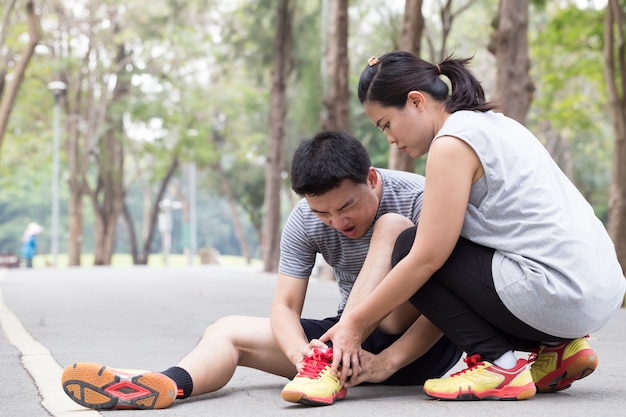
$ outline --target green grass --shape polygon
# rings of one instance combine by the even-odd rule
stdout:
[[[242,257],[237,256],[219,255],[219,264],[227,266],[245,266],[247,261]],[[180,254],[169,254],[168,263],[170,267],[174,267],[189,266],[188,256]],[[132,257],[128,254],[114,254],[111,262],[111,266],[133,266]],[[47,254],[37,254],[33,260],[33,268],[42,268],[47,266],[52,263],[52,257]],[[148,266],[161,267],[165,265],[163,256],[160,254],[153,254],[149,257]],[[94,258],[93,254],[83,254],[81,257],[81,266],[93,266],[94,262]],[[65,267],[69,265],[69,258],[67,254],[58,254],[58,267]],[[262,266],[262,261],[258,259],[252,259],[252,266]],[[197,255],[194,260],[193,265],[200,265],[200,259]]]

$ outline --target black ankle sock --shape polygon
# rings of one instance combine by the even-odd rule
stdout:
[[[179,367],[172,367],[162,372],[160,372],[173,380],[176,384],[178,389],[177,399],[183,399],[188,397],[191,395],[193,388],[193,382],[191,377],[188,372],[184,369]]]

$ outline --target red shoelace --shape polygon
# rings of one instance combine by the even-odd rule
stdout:
[[[456,376],[461,375],[469,371],[470,371],[476,367],[484,364],[484,362],[479,354],[475,354],[470,356],[463,359],[463,361],[467,364],[467,368],[450,375],[452,377]],[[529,354],[527,361],[531,363],[535,361],[537,357],[537,353],[533,353],[535,352]]]
[[[457,372],[450,375],[450,377],[453,377],[461,375],[469,371],[470,371],[476,367],[481,365],[484,363],[481,358],[482,357],[478,354],[474,354],[463,359],[467,366],[467,368]]]
[[[311,379],[315,379],[319,377],[320,372],[327,366],[331,364],[332,358],[332,348],[330,348],[323,350],[315,348],[312,355],[308,357],[303,360],[304,364],[303,368],[299,371],[298,376],[305,376]]]

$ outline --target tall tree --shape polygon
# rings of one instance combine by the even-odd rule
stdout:
[[[144,224],[141,243],[141,252],[140,252],[135,231],[134,220],[125,201],[122,214],[126,223],[129,237],[130,249],[134,265],[147,265],[152,248],[154,236],[156,232],[156,227],[160,210],[159,203],[165,199],[168,187],[179,167],[179,159],[176,150],[169,162],[166,172],[160,179],[155,196],[151,196],[149,184],[143,186],[145,210],[144,208],[143,224]]]
[[[405,5],[402,25],[401,38],[401,48],[414,54],[417,56],[421,56],[421,45],[422,35],[424,28],[424,20],[422,12],[422,0],[406,0]],[[413,172],[415,169],[415,160],[410,155],[403,153],[396,147],[392,145],[389,152],[389,168],[392,169]]]
[[[421,42],[425,24],[422,10],[423,0],[405,0],[405,4],[404,11],[401,34],[401,47],[405,50],[419,56],[421,55]]]
[[[325,113],[328,119],[322,122],[323,128],[334,130],[341,130],[350,132],[350,98],[348,78],[349,74],[348,45],[348,0],[332,0],[330,4],[328,39],[326,54],[326,61],[328,84],[328,90],[324,99]]]
[[[536,87],[527,119],[528,128],[536,132],[555,161],[589,201],[597,207],[599,216],[604,216],[609,185],[610,157],[605,156],[612,152],[612,138],[606,138],[606,124],[598,121],[608,117],[608,98],[605,91],[604,66],[602,55],[605,11],[589,7],[584,8],[573,4],[568,7],[549,5],[545,7],[533,7],[533,24],[529,31],[529,43],[533,60],[533,81]]]
[[[4,136],[15,101],[16,97],[24,78],[24,74],[33,55],[36,47],[40,40],[39,19],[35,11],[35,4],[33,0],[26,1],[26,8],[28,32],[28,40],[18,59],[9,55],[5,60],[6,65],[0,67],[0,148],[1,148]],[[10,17],[14,7],[16,0],[10,0],[5,6],[2,26],[0,29],[0,51],[4,48],[10,21]],[[9,67],[13,67],[10,78],[7,77],[9,72]]]
[[[435,48],[434,34],[427,30],[426,31],[426,38],[429,48],[430,61],[441,61],[450,54],[448,50],[448,41],[451,34],[453,23],[456,18],[471,7],[477,0],[462,0],[462,4],[455,6],[455,0],[442,0],[438,2],[440,7],[438,12],[440,23],[440,32],[439,46]],[[429,29],[427,25],[425,29]]]
[[[127,70],[128,60],[128,54],[125,43],[118,43],[115,61],[115,80],[113,89],[111,93],[111,105],[118,107],[117,111],[111,110],[106,113],[106,127],[99,144],[97,157],[98,163],[98,175],[95,188],[90,188],[89,193],[94,208],[95,218],[95,234],[94,265],[109,265],[113,254],[118,219],[124,205],[124,140],[123,111],[119,106],[121,101],[128,95],[130,88],[130,75]],[[119,34],[120,26],[115,22],[114,35]]]
[[[237,238],[242,255],[249,265],[252,260],[251,252],[245,236],[243,225],[239,216],[236,198],[234,188],[231,184],[232,179],[225,171],[222,167],[222,162],[218,158],[211,166],[212,170],[217,176],[222,188],[222,194],[228,204],[230,210],[235,234]],[[214,118],[213,127],[212,131],[208,139],[213,148],[218,149],[225,141],[223,134],[224,126],[226,123],[226,116],[218,112]]]
[[[623,270],[626,270],[626,38],[626,3],[622,0],[608,0],[606,14],[604,43],[605,76],[607,84],[611,117],[615,138],[613,162],[613,169],[609,194],[609,221],[608,230],[615,244],[618,258]]]
[[[405,3],[400,41],[400,48],[419,56],[423,56],[421,44],[425,33],[426,35],[426,40],[429,46],[429,56],[426,60],[436,61],[440,61],[448,54],[447,45],[454,19],[469,8],[476,0],[464,0],[460,6],[454,7],[454,0],[446,0],[438,3],[440,7],[439,14],[441,31],[440,36],[440,43],[438,48],[434,47],[433,33],[428,33],[422,10],[423,0],[405,0]],[[406,154],[401,153],[396,147],[391,147],[389,151],[389,167],[392,169],[414,172],[416,168],[417,161]]]
[[[265,209],[265,217],[262,248],[263,252],[264,272],[277,272],[280,251],[281,205],[280,195],[284,162],[284,148],[287,80],[290,70],[291,45],[292,41],[291,24],[293,12],[289,0],[280,0],[277,10],[277,17],[274,47],[274,64],[271,89],[269,123],[270,134],[269,148],[266,163],[266,179],[264,205]]]
[[[79,265],[82,248],[83,226],[83,197],[88,196],[91,201],[95,216],[94,251],[94,264],[99,265],[109,265],[113,252],[118,218],[123,209],[124,190],[123,173],[124,148],[123,107],[120,102],[127,97],[130,89],[130,57],[125,44],[126,38],[121,35],[124,16],[124,10],[114,4],[103,7],[95,2],[87,2],[83,11],[65,7],[62,2],[55,8],[58,18],[58,24],[52,46],[53,56],[64,64],[60,66],[60,76],[68,85],[65,106],[68,115],[66,148],[68,155],[68,183],[70,194],[68,210],[69,244],[70,265]],[[84,41],[80,45],[74,42],[72,34],[80,35]],[[104,20],[109,25],[101,25]]]
[[[529,0],[500,0],[498,14],[489,49],[496,57],[496,99],[501,112],[525,125],[534,89],[534,85],[530,76],[530,62],[527,31],[528,27]]]
[[[69,190],[68,211],[68,244],[69,266],[80,266],[83,241],[83,199],[88,189],[87,178],[92,156],[96,153],[97,138],[104,121],[105,110],[108,103],[106,94],[98,94],[102,86],[97,82],[99,65],[90,64],[98,61],[99,50],[96,46],[96,14],[91,10],[86,21],[78,20],[73,12],[60,4],[52,5],[57,19],[56,31],[49,41],[51,55],[55,61],[68,63],[59,67],[57,76],[67,84],[67,92],[64,97],[63,104],[67,117],[64,148],[67,153],[67,161],[69,173],[67,181]],[[79,53],[69,33],[80,33],[86,38],[86,48]]]

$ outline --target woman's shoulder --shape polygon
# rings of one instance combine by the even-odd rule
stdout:
[[[502,132],[509,134],[520,131],[526,132],[526,128],[513,119],[502,114],[494,111],[481,112],[477,111],[462,110],[451,114],[445,122],[437,136],[450,135],[459,137],[476,136],[492,136],[495,134],[497,137]]]
[[[502,121],[507,119],[512,120],[503,114],[492,110],[486,111],[459,110],[453,113],[449,116],[447,120],[449,121],[472,120],[470,121],[483,120],[498,120]]]

